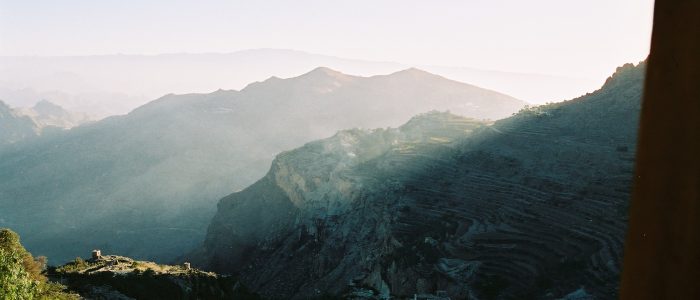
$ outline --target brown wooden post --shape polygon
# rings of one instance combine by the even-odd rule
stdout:
[[[656,0],[650,57],[649,57],[638,145],[635,180],[630,211],[629,232],[626,240],[621,288],[621,299],[630,300],[657,299],[700,299],[700,33],[700,0]]]

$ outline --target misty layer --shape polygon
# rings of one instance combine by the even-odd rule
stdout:
[[[216,201],[231,192],[242,189],[264,176],[276,154],[301,146],[310,141],[331,136],[341,129],[396,127],[417,114],[436,109],[470,117],[497,119],[518,111],[525,103],[508,96],[413,69],[383,76],[365,77],[350,76],[325,68],[318,68],[304,75],[289,79],[274,78],[251,84],[241,91],[219,91],[209,94],[168,95],[141,107],[124,116],[112,117],[28,142],[15,145],[0,155],[0,227],[11,227],[22,235],[28,248],[35,254],[49,256],[54,262],[64,262],[89,249],[95,248],[140,259],[167,261],[183,254],[201,243],[209,223],[216,210]]]

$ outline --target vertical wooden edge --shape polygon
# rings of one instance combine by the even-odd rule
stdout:
[[[700,58],[700,0],[657,0],[655,5],[653,30],[640,123],[634,184],[630,209],[629,226],[625,246],[620,298],[627,300],[654,299],[700,299],[700,170]]]

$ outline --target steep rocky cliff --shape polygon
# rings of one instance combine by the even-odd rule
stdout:
[[[398,129],[354,130],[341,131],[331,138],[310,143],[296,150],[280,154],[273,162],[270,172],[262,179],[251,186],[220,201],[219,211],[210,227],[208,248],[212,250],[219,249],[224,251],[225,256],[217,258],[222,263],[215,265],[217,269],[226,270],[230,268],[238,269],[245,260],[246,252],[254,251],[259,244],[266,249],[275,247],[267,242],[275,242],[279,238],[288,234],[291,227],[300,227],[299,238],[319,233],[318,221],[335,219],[347,214],[354,208],[356,197],[363,197],[365,188],[376,189],[384,184],[383,174],[374,170],[376,161],[381,160],[380,168],[391,170],[402,164],[402,160],[409,160],[418,153],[417,149],[439,149],[452,144],[457,137],[464,136],[485,123],[445,113],[432,112],[416,117]],[[207,253],[215,257],[220,253],[215,251]],[[236,253],[232,257],[227,249]]]
[[[276,298],[306,298],[327,293],[334,295],[372,294],[376,297],[404,296],[441,290],[453,298],[492,299],[551,299],[563,297],[616,298],[643,80],[644,64],[621,66],[600,90],[570,101],[526,109],[509,118],[484,126],[452,116],[436,113],[420,116],[396,130],[344,131],[334,136],[279,155],[266,176],[251,186],[221,200],[202,249],[193,254],[199,264],[220,271],[238,274],[244,283],[265,296]]]

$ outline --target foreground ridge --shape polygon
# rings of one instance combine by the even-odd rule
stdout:
[[[50,279],[66,285],[70,289],[89,299],[259,299],[255,294],[251,293],[234,278],[229,276],[222,276],[212,272],[207,272],[191,267],[189,263],[184,263],[180,265],[165,265],[152,262],[135,260],[128,257],[116,255],[101,255],[100,250],[94,250],[91,259],[85,260],[78,258],[62,266],[50,268],[47,272]]]

